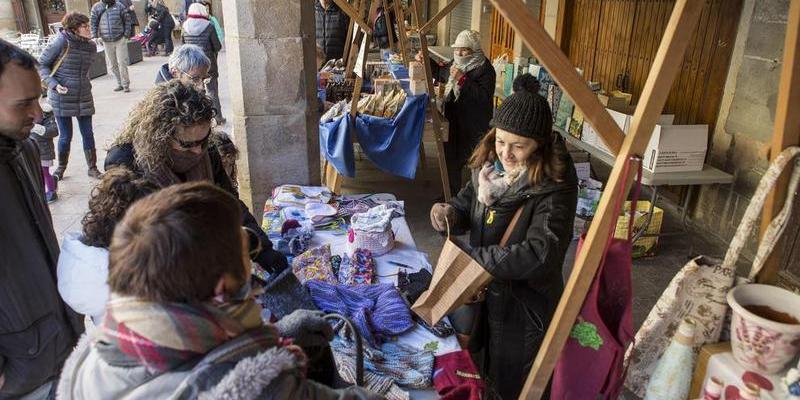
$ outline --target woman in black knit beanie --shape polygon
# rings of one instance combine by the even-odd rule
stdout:
[[[577,180],[573,164],[562,139],[552,131],[552,113],[546,100],[538,94],[539,83],[532,75],[526,74],[514,80],[514,94],[505,99],[492,121],[490,130],[482,139],[470,158],[471,180],[451,202],[434,204],[431,211],[431,223],[440,233],[446,230],[445,217],[454,232],[470,230],[471,256],[495,278],[488,287],[484,303],[462,307],[451,318],[460,332],[469,335],[469,347],[472,354],[483,351],[482,375],[487,381],[487,398],[517,399],[563,291],[562,268],[564,257],[571,240],[577,200]],[[498,245],[518,210],[519,215],[505,246]]]

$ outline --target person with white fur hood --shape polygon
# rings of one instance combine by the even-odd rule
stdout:
[[[57,266],[58,291],[64,301],[74,310],[89,317],[95,325],[100,323],[109,297],[108,278],[108,249],[115,226],[121,220],[129,206],[139,199],[158,190],[158,186],[147,180],[138,176],[126,168],[116,168],[104,174],[100,182],[92,191],[89,203],[89,210],[81,220],[82,228],[81,232],[68,232],[62,240],[61,251]]]

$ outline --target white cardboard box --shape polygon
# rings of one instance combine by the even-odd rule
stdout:
[[[596,131],[592,127],[588,122],[583,122],[583,131],[581,134],[581,140],[599,149],[605,153],[611,154],[611,150],[607,147]],[[607,108],[608,113],[617,125],[621,129],[623,134],[627,135],[630,129],[632,116],[618,111]],[[672,114],[663,114],[658,117],[656,128],[653,131],[653,136],[656,136],[656,131],[660,130],[659,126],[671,126],[676,116]],[[696,171],[704,169],[702,163],[698,169],[678,169],[678,171]],[[702,146],[703,155],[702,159],[705,159],[706,144]],[[703,138],[705,144],[708,134],[708,127],[706,127],[706,132]],[[658,169],[662,172],[673,172],[665,169]],[[697,126],[695,125],[675,125],[678,126]],[[666,157],[663,162],[666,163]],[[651,143],[653,142],[651,137]]]
[[[708,125],[656,125],[644,155],[644,168],[652,172],[680,172],[699,171],[703,169],[704,162],[707,149]]]
[[[415,96],[427,93],[427,81],[423,80],[409,80],[409,90],[411,94]]]

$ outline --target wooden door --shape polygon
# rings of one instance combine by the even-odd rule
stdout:
[[[675,0],[566,0],[567,12],[564,43],[564,49],[573,63],[584,70],[586,80],[597,81],[607,91],[618,89],[633,94],[634,101],[638,100],[673,8]],[[682,63],[682,68],[671,90],[664,112],[676,115],[675,124],[708,124],[712,133],[718,112],[736,33],[742,0],[705,0],[705,6],[698,26],[683,60],[674,60]]]
[[[44,23],[42,29],[44,36],[49,35],[49,31],[48,24],[60,22],[66,13],[66,6],[64,0],[39,0],[40,10],[43,23]]]
[[[22,33],[26,33],[29,32],[29,26],[26,13],[23,4],[21,0],[12,0],[12,7],[14,12],[17,30]]]
[[[513,51],[515,36],[515,32],[508,22],[501,16],[497,10],[493,8],[491,30],[491,45],[489,59],[493,60],[503,54],[509,54],[509,61],[513,61]]]
[[[463,0],[450,12],[450,20],[449,43],[444,45],[449,45],[455,42],[457,36],[461,31],[471,29],[472,13],[472,0]]]

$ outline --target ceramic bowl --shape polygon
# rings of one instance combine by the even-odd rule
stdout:
[[[731,330],[732,349],[734,357],[742,366],[770,374],[781,372],[800,350],[800,324],[781,323],[755,314],[744,307],[754,305],[766,306],[778,312],[787,314],[800,322],[800,295],[774,286],[759,284],[746,284],[735,287],[728,293],[727,300],[733,311]]]

